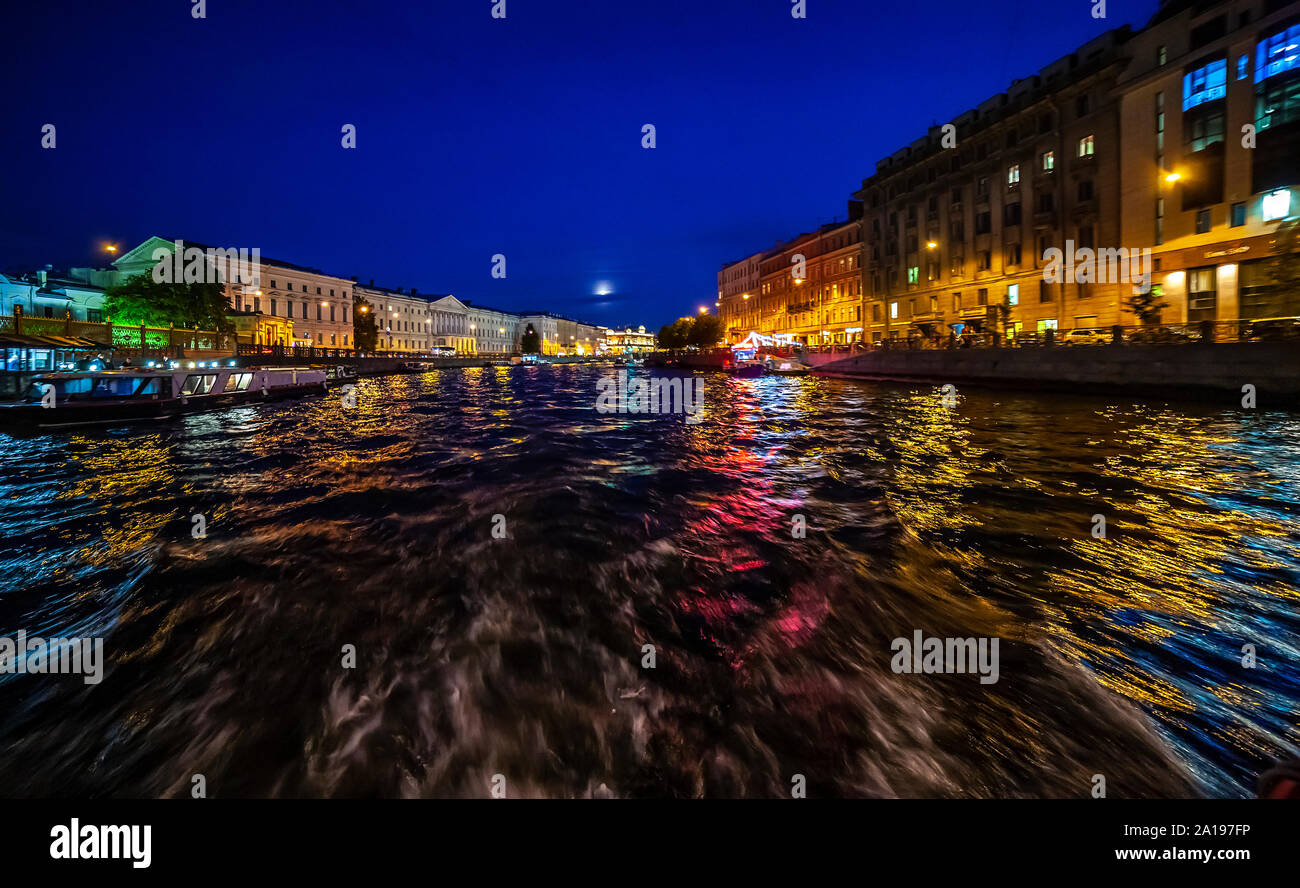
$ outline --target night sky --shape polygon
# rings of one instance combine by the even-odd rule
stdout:
[[[792,19],[788,0],[507,0],[507,20],[491,18],[492,0],[409,2],[333,0],[208,0],[206,20],[191,18],[191,0],[136,0],[126,3],[9,0],[0,16],[3,29],[0,167],[0,268],[105,264],[104,241],[132,247],[151,234],[243,248],[366,282],[446,293],[507,310],[544,309],[601,323],[657,326],[714,302],[718,266],[835,219],[877,160],[1110,28],[1146,23],[1158,0],[1108,0],[1106,21],[1091,18],[1092,0],[931,0],[925,3],[807,0],[807,20]],[[507,255],[508,279],[490,278],[492,254]],[[57,148],[41,149],[41,126],[57,125]],[[341,126],[357,125],[357,149],[343,150]],[[657,126],[657,149],[641,148],[641,126]]]

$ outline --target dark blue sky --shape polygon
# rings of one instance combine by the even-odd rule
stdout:
[[[191,19],[191,0],[134,0],[123,3],[12,0],[1,13],[0,267],[99,263],[104,239],[132,247],[150,233],[251,249],[346,277],[458,296],[507,309],[542,308],[601,322],[659,325],[714,301],[718,266],[845,214],[845,202],[877,160],[1111,27],[1144,24],[1158,0],[1109,0],[1106,21],[1091,18],[1091,0],[807,1],[807,20],[794,20],[788,0],[507,0],[507,20],[491,19],[492,1],[208,0],[206,20]],[[508,256],[507,280],[490,278],[492,254]],[[41,126],[57,125],[57,149],[41,150]],[[641,149],[641,126],[657,126],[658,148]],[[358,127],[356,150],[339,146],[344,123]],[[601,280],[613,284],[613,296],[592,295]]]

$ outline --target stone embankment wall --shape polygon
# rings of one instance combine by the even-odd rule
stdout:
[[[1293,401],[1300,399],[1300,342],[1163,345],[1113,345],[998,349],[878,350],[820,365],[813,373],[827,376],[936,383],[964,383],[1006,388],[1153,394],[1242,393],[1243,386],[1254,385],[1261,408],[1270,400]]]

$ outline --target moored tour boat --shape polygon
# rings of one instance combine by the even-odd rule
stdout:
[[[300,368],[213,368],[161,370],[131,370],[50,373],[35,377],[23,402],[0,406],[0,427],[45,429],[146,419],[159,419],[240,405],[324,393],[328,387],[325,370]]]

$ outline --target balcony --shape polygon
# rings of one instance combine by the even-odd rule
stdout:
[[[1055,210],[1048,210],[1034,213],[1033,218],[1034,227],[1041,229],[1054,228],[1058,227],[1057,214]]]
[[[964,307],[958,310],[958,317],[963,320],[978,319],[985,318],[988,314],[988,305],[976,305],[974,306]]]

